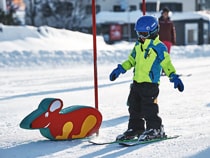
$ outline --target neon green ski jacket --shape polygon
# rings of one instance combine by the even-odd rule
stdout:
[[[129,55],[127,60],[122,63],[122,66],[126,71],[134,67],[134,73],[133,80],[137,82],[138,83],[146,82],[153,83],[160,83],[160,77],[161,69],[162,67],[164,71],[168,77],[173,73],[177,73],[171,61],[170,56],[167,51],[167,49],[165,45],[159,40],[159,36],[157,36],[154,40],[150,39],[146,39],[144,43],[137,42]]]

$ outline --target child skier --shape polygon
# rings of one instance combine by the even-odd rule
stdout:
[[[174,82],[174,88],[178,88],[181,93],[184,89],[184,86],[181,80],[177,74],[175,69],[172,63],[166,47],[159,39],[158,33],[159,29],[158,21],[152,16],[141,16],[137,21],[135,25],[135,30],[138,36],[138,40],[135,45],[133,49],[128,57],[128,59],[121,64],[118,64],[117,68],[112,71],[110,75],[110,80],[113,81],[121,74],[123,74],[128,70],[134,67],[133,83],[131,87],[130,93],[128,98],[129,100],[129,106],[128,110],[130,115],[128,125],[128,129],[121,135],[117,136],[116,140],[132,139],[135,137],[139,137],[139,140],[147,140],[157,138],[164,137],[165,134],[163,130],[162,120],[158,115],[159,110],[158,108],[157,99],[159,92],[159,87],[161,67],[169,78],[170,82]],[[144,127],[146,122],[146,128]]]

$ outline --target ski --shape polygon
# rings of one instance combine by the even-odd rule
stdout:
[[[128,146],[133,146],[147,144],[157,142],[166,140],[170,139],[174,139],[180,137],[177,135],[173,136],[168,136],[161,138],[152,139],[150,140],[142,141],[128,142],[120,142],[119,144],[123,146],[130,147]]]
[[[176,136],[168,136],[163,138],[159,138],[145,141],[138,141],[138,139],[126,140],[120,140],[106,141],[103,139],[97,138],[89,139],[88,142],[94,145],[99,145],[114,144],[118,143],[119,144],[123,146],[133,146],[142,144],[146,144],[156,142],[170,139],[174,139],[179,137],[179,135],[174,135]]]
[[[100,140],[100,138],[98,139],[91,139],[87,141],[90,143],[96,145],[102,145],[111,144],[120,143],[118,144],[122,143],[135,142],[139,139],[125,140],[118,140],[108,141]]]

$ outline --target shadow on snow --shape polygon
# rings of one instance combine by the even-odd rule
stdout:
[[[60,151],[65,150],[74,146],[76,146],[82,143],[83,140],[62,141],[57,141],[43,140],[39,140],[41,141],[36,141],[23,144],[8,148],[4,149],[0,149],[0,157],[8,158],[13,157],[27,157],[29,158],[49,155]]]
[[[114,127],[115,126],[128,121],[129,116],[127,115],[128,116],[123,116],[115,118],[108,120],[103,121],[102,124],[102,128]]]
[[[28,97],[41,95],[45,95],[59,93],[71,92],[78,91],[93,89],[95,87],[93,86],[85,86],[81,87],[71,88],[59,90],[53,90],[45,91],[37,92],[22,94],[10,96],[5,97],[1,98],[0,97],[0,101],[5,100],[7,100],[19,98]],[[107,87],[115,85],[127,83],[131,82],[131,80],[126,80],[124,81],[111,83],[100,85],[97,87],[102,88]]]
[[[207,149],[200,152],[190,157],[191,158],[208,158],[209,157],[210,149],[210,148],[207,148]]]

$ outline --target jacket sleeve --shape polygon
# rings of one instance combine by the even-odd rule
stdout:
[[[136,55],[135,46],[129,55],[127,60],[122,63],[122,66],[126,71],[132,68],[133,66],[134,68],[135,63],[135,59]]]
[[[170,56],[167,52],[164,52],[164,58],[160,64],[161,64],[161,66],[168,77],[171,75],[169,74],[176,73],[176,71],[171,61]]]

